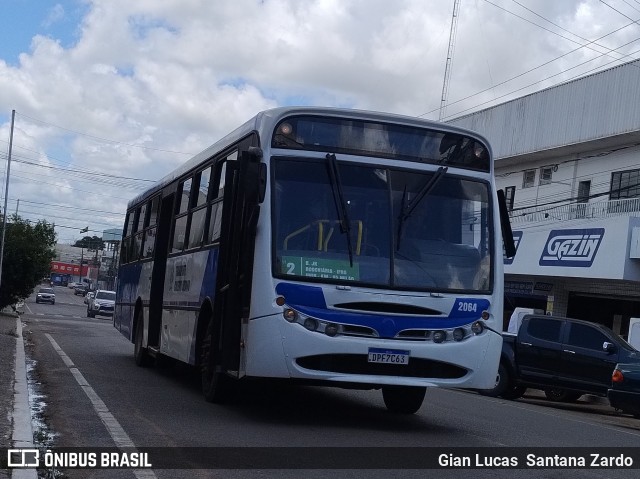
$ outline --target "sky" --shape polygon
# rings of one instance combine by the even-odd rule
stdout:
[[[4,208],[9,142],[13,138],[6,210],[33,221],[44,220],[55,224],[59,243],[70,245],[87,234],[101,236],[104,229],[121,229],[128,201],[194,155],[264,109],[287,105],[338,106],[395,113],[435,120],[464,115],[640,57],[640,0],[460,0],[443,111],[441,106],[455,0],[0,0],[0,207]],[[16,115],[11,138],[12,110]]]

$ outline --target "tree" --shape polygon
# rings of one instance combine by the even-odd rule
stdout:
[[[94,235],[93,237],[87,236],[83,237],[82,239],[75,242],[74,246],[83,248],[91,250],[104,250],[104,241],[99,237]]]
[[[41,281],[45,277],[49,277],[51,266],[51,262],[55,257],[56,234],[53,225],[43,220],[39,221],[34,225],[14,214],[8,223],[5,238],[2,278],[0,290],[0,309],[12,304],[29,296],[33,290]]]

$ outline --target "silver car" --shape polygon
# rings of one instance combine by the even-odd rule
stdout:
[[[55,304],[55,294],[53,289],[51,288],[40,288],[36,296],[36,303],[47,302],[52,303],[50,304]]]
[[[115,302],[115,292],[106,290],[96,290],[94,297],[89,300],[87,308],[87,316],[92,318],[98,315],[112,316],[114,312]]]

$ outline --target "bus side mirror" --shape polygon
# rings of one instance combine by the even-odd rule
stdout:
[[[506,258],[512,258],[516,255],[516,250],[508,211],[505,197],[504,190],[500,189],[497,193],[499,209],[502,234]]]

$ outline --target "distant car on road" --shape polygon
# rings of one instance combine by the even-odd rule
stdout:
[[[40,288],[36,296],[36,303],[47,302],[52,303],[50,304],[55,304],[55,294],[53,288]]]
[[[631,414],[636,418],[640,419],[640,365],[633,363],[621,363],[616,365],[612,375],[612,383],[607,395],[611,406],[624,412]]]
[[[87,316],[92,318],[98,315],[112,316],[114,312],[115,302],[115,292],[106,290],[97,290],[94,297],[90,299],[87,308]]]
[[[77,283],[75,287],[74,288],[74,295],[79,295],[83,296],[87,293],[88,289],[87,285],[83,283]]]

